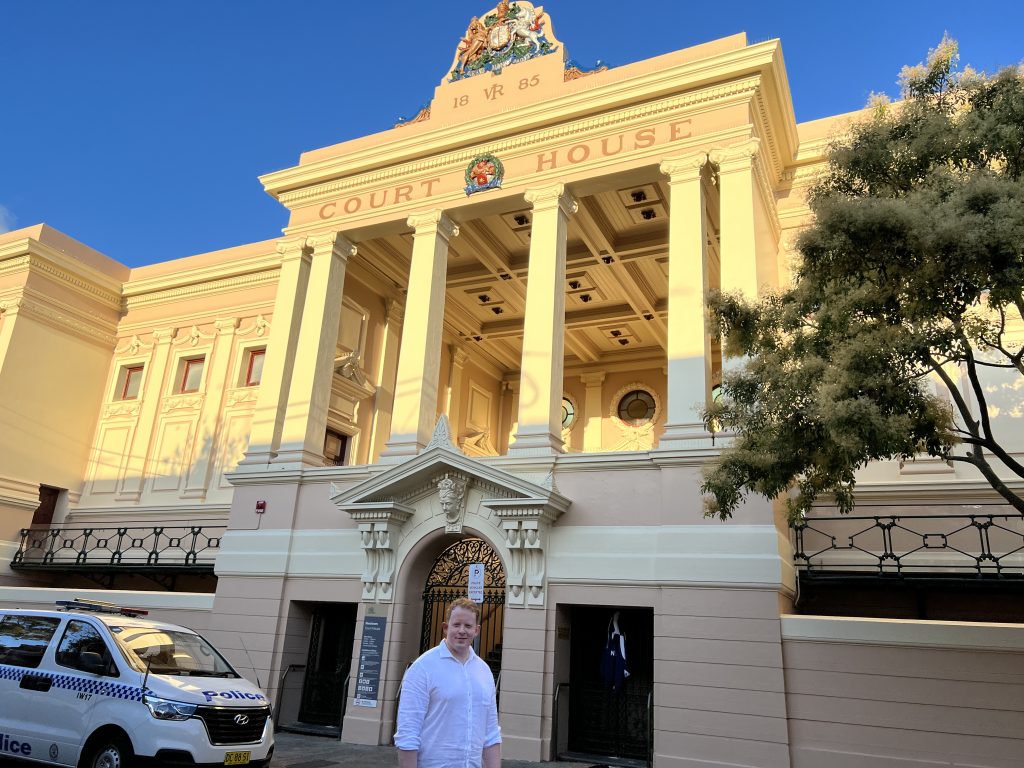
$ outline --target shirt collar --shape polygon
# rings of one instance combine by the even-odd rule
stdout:
[[[442,658],[449,658],[461,664],[462,662],[453,655],[444,639],[442,639],[439,646],[440,650],[439,653]],[[467,658],[467,662],[476,655],[472,645],[469,648],[469,657]]]

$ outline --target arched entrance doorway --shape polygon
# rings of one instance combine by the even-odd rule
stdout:
[[[484,563],[484,595],[481,614],[481,631],[474,650],[491,668],[496,680],[500,672],[504,610],[506,588],[505,573],[500,557],[483,538],[470,537],[462,539],[445,548],[436,558],[428,574],[423,594],[424,605],[420,653],[439,644],[443,638],[442,629],[450,604],[458,598],[467,596],[468,590],[469,566],[473,563]]]

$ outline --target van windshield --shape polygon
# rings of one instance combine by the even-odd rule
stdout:
[[[240,677],[228,663],[206,640],[194,633],[181,630],[158,629],[135,626],[110,626],[111,633],[123,650],[130,663],[140,672],[148,671],[152,674],[236,678]]]

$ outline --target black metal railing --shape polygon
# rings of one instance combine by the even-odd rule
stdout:
[[[226,524],[205,524],[182,526],[143,526],[22,529],[19,548],[15,554],[11,567],[17,569],[76,570],[106,569],[212,571]]]
[[[961,515],[893,515],[812,517],[792,526],[794,541],[794,563],[805,576],[825,575],[969,577],[1021,578],[1024,574],[1024,516],[1017,514],[975,514]]]

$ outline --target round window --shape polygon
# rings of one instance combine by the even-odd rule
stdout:
[[[634,390],[623,396],[618,405],[618,416],[625,424],[635,427],[646,425],[653,420],[656,409],[655,400],[651,394],[643,390]]]
[[[567,397],[563,397],[561,402],[562,424],[562,429],[567,429],[572,426],[576,418],[575,407],[574,403]]]

